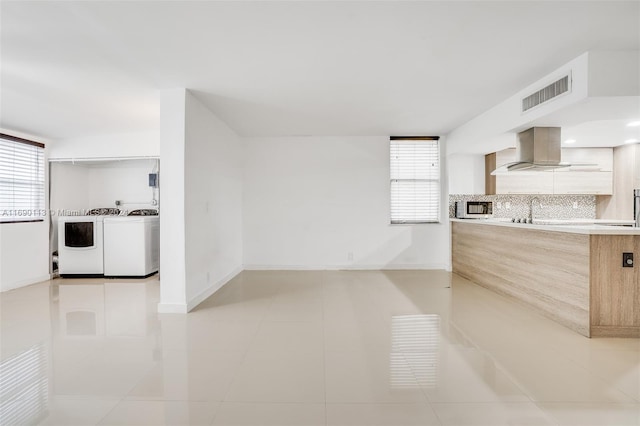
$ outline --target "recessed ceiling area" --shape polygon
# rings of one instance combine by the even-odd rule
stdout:
[[[587,50],[635,50],[640,48],[640,3],[601,1],[538,2],[438,1],[416,2],[315,2],[113,1],[68,2],[5,1],[1,2],[1,127],[51,139],[79,138],[99,134],[157,130],[159,121],[159,90],[185,86],[241,136],[445,134]]]
[[[588,98],[583,101],[556,111],[538,120],[532,121],[531,126],[554,127],[561,127],[563,146],[570,147],[613,147],[622,145],[632,140],[640,140],[640,126],[631,126],[627,124],[640,120],[640,96],[619,96],[617,97],[596,97]]]
[[[628,126],[629,120],[598,120],[578,124],[580,125],[562,127],[561,131],[563,147],[613,147],[623,145],[626,143],[633,143],[640,142],[640,127],[634,127]]]

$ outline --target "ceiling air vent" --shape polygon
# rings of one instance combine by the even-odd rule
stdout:
[[[570,91],[570,74],[569,74],[528,96],[522,99],[522,112],[525,112],[560,95]]]

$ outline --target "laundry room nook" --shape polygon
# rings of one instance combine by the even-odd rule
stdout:
[[[159,272],[159,158],[141,158],[88,159],[78,160],[51,160],[49,164],[51,225],[50,248],[53,273],[67,278],[82,277],[113,277],[144,278]]]

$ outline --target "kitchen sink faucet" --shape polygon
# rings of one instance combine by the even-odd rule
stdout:
[[[539,198],[537,197],[535,197],[531,199],[530,206],[530,218],[531,222],[529,223],[533,223],[534,219],[534,205],[536,201],[540,209],[542,209],[543,208],[542,203],[541,203]]]

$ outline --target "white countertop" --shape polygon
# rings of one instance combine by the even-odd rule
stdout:
[[[632,220],[599,219],[536,219],[532,221],[534,224],[547,225],[569,225],[573,226],[578,225],[612,225],[633,226],[635,222]]]
[[[640,235],[640,228],[627,226],[604,225],[601,223],[611,223],[626,224],[631,221],[616,221],[608,220],[604,222],[589,219],[582,222],[579,220],[563,221],[550,221],[553,223],[539,223],[538,219],[535,224],[512,223],[510,219],[463,219],[451,218],[451,222],[459,222],[482,225],[497,226],[546,231],[596,235]]]

